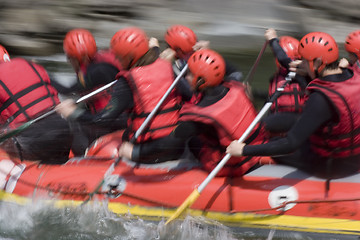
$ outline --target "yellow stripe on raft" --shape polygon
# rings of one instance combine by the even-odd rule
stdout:
[[[202,216],[222,223],[228,226],[237,227],[262,228],[284,230],[308,232],[336,234],[360,235],[360,221],[341,219],[327,218],[305,217],[282,215],[275,216],[271,215],[263,215],[248,213],[236,213],[232,214],[215,212],[205,212],[198,210],[188,209],[187,213],[193,216]],[[155,220],[157,221],[166,220],[175,213],[176,209],[168,209],[156,207],[152,208],[147,207],[135,206],[119,203],[110,202],[108,205],[108,209],[113,212],[120,215],[125,215],[129,217],[140,217],[146,220]],[[23,205],[31,203],[31,199],[8,193],[0,190],[0,201],[11,202]],[[65,200],[50,200],[55,207],[77,206],[81,204],[83,201]]]
[[[339,234],[360,235],[360,221],[349,220],[345,219],[321,218],[304,217],[281,215],[277,216],[241,213],[237,213],[231,214],[215,212],[207,212],[205,213],[199,210],[188,209],[186,212],[192,216],[202,216],[222,223],[228,226],[237,227],[262,228],[272,228],[282,230],[288,230],[308,232],[326,233],[335,234]],[[109,208],[113,213],[136,216],[154,220],[165,220],[174,214],[175,210],[164,209],[160,208],[149,208],[138,206],[130,206],[123,204],[113,203],[109,203]]]

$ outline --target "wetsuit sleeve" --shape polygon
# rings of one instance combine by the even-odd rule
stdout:
[[[64,86],[63,84],[59,83],[59,81],[55,79],[51,76],[50,78],[51,84],[60,94],[69,94],[77,92],[84,91],[84,89],[81,85],[77,80],[76,81],[74,76],[74,81],[75,83],[70,86]]]
[[[193,95],[193,92],[190,85],[184,76],[180,78],[175,88],[176,93],[180,96],[181,96],[182,100],[186,101],[190,101]],[[172,67],[174,72],[174,81],[183,69],[185,67],[186,63],[185,61],[178,61],[178,64],[174,63]]]
[[[281,138],[277,140],[271,141],[269,143],[258,145],[246,145],[243,150],[243,156],[274,156],[286,154],[291,153],[298,149],[318,128],[330,120],[333,116],[334,112],[330,103],[325,96],[317,92],[312,93],[307,101],[303,112],[298,120],[290,130],[285,138]]]
[[[292,80],[294,81],[299,84],[299,85],[301,89],[305,89],[310,81],[312,80],[308,79],[309,78],[304,76],[298,75],[296,75],[295,79]]]
[[[290,59],[282,48],[279,43],[279,39],[276,38],[269,41],[270,46],[275,56],[275,57],[281,65],[287,69],[289,69],[289,65],[291,61],[292,63],[291,57]]]
[[[178,82],[176,86],[176,91],[179,96],[185,101],[190,101],[193,95],[193,91],[192,91],[190,86],[186,79],[183,76]]]
[[[153,51],[159,56],[161,52],[160,49],[160,47],[155,46],[151,48],[153,49]]]
[[[89,65],[85,76],[84,77],[87,89],[92,89],[100,85],[103,85],[111,82],[115,80],[115,76],[119,71],[116,67],[108,63],[95,63]]]
[[[201,124],[196,122],[188,121],[184,121],[186,122],[179,122],[178,126],[174,129],[173,134],[176,138],[183,139],[181,140],[185,141],[191,137],[195,136],[200,134],[202,129],[206,128],[205,124]]]
[[[225,75],[225,80],[229,80],[242,81],[243,76],[242,72],[235,67],[235,65],[228,60],[224,58],[226,70]]]
[[[51,83],[58,92],[62,94],[80,93],[86,90],[95,88],[95,87],[109,83],[115,80],[115,76],[119,71],[116,67],[108,63],[93,63],[88,66],[86,74],[84,77],[84,79],[86,86],[82,86],[78,78],[74,84],[70,86],[65,86],[61,84],[55,80],[51,80]]]
[[[145,143],[139,144],[134,145],[132,156],[132,160],[136,162],[146,162],[150,159],[162,158],[166,156],[167,159],[175,158],[179,156],[184,151],[186,141],[191,137],[199,134],[204,127],[199,126],[199,123],[187,121],[185,122],[180,122],[174,130],[170,135],[164,138]]]
[[[159,161],[163,161],[160,159],[169,160],[175,160],[179,158],[183,151],[185,147],[185,142],[175,137],[172,134],[163,138],[154,140],[147,143],[139,144],[134,145],[132,156],[132,161],[144,163],[153,163]]]
[[[76,111],[70,116],[69,120],[76,120],[83,123],[92,123],[100,125],[105,125],[105,126],[118,117],[122,113],[127,109],[133,108],[133,102],[132,93],[130,87],[125,79],[121,77],[114,85],[111,94],[111,98],[109,102],[105,108],[100,112],[96,114],[92,114],[87,111],[81,111],[80,113]]]

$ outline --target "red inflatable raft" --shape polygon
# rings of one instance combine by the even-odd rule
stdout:
[[[94,199],[108,205],[109,210],[121,215],[129,215],[151,220],[165,220],[173,214],[176,209],[208,175],[195,162],[188,159],[181,159],[158,164],[143,164],[137,165],[123,158],[113,171],[108,171],[117,156],[117,148],[120,143],[119,134],[114,133],[101,138],[94,143],[84,158],[72,158],[64,165],[47,165],[10,158],[4,151],[0,150],[0,200],[21,203],[46,199],[53,201],[59,206],[68,204],[79,205],[85,201],[89,205]],[[203,216],[231,226],[257,228],[273,228],[285,230],[349,235],[353,236],[360,235],[360,173],[346,178],[333,180],[329,182],[306,174],[292,167],[264,163],[261,167],[240,178],[217,177],[213,179],[187,213],[196,216]],[[103,180],[103,184],[98,188]]]

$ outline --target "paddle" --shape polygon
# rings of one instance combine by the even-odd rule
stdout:
[[[222,160],[219,163],[211,172],[204,181],[200,184],[198,188],[193,191],[187,198],[177,209],[173,215],[169,218],[165,224],[166,225],[178,217],[189,207],[197,200],[201,193],[209,183],[229,160],[231,156],[230,154],[226,154]],[[280,96],[282,91],[283,91],[285,86],[295,77],[296,73],[290,72],[286,78],[286,82],[280,87],[276,91],[260,111],[253,121],[246,130],[243,134],[238,140],[238,142],[244,142],[251,132],[255,127],[270,108],[274,101]]]
[[[183,75],[184,75],[188,68],[188,65],[186,64],[171,85],[163,96],[159,101],[152,111],[147,117],[143,123],[140,127],[136,132],[134,136],[134,140],[136,140],[142,133],[145,128],[152,119],[155,114],[156,114],[158,110],[161,106],[165,100],[169,95],[176,85],[180,80]]]
[[[178,75],[171,85],[157,104],[138,129],[133,137],[130,142],[134,143],[138,137],[142,134],[144,130],[157,112],[165,100],[169,95],[181,78],[186,72],[188,68],[188,67],[187,63],[182,70]],[[105,179],[111,175],[115,169],[115,168],[122,158],[118,156],[105,173],[101,181],[97,186],[94,191],[90,193],[88,198],[80,205],[82,205],[86,204],[92,198],[94,194],[98,192],[98,191],[105,181]]]
[[[48,112],[42,115],[23,124],[18,127],[17,128],[4,133],[5,134],[0,135],[0,143],[7,139],[16,135],[23,131],[29,127],[34,123],[56,112],[56,111],[57,110],[53,109]],[[107,89],[116,83],[117,80],[114,81],[105,85],[86,95],[80,98],[76,101],[77,104],[83,101],[88,99],[93,96]]]

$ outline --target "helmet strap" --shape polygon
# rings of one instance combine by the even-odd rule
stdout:
[[[320,74],[324,69],[326,65],[327,64],[322,63],[321,59],[315,59],[311,61],[309,61],[309,68],[311,72],[312,76],[309,76],[313,79],[314,79],[320,76]],[[315,68],[314,65],[319,66]]]
[[[317,76],[316,75],[314,67],[314,60],[310,61],[308,61],[310,73],[310,75],[311,73],[310,78],[313,79]]]
[[[195,90],[196,91],[200,91],[200,86],[204,84],[205,84],[205,80],[201,77],[198,77],[196,81]]]
[[[129,59],[128,67],[126,68],[130,69],[135,63],[134,64],[134,59],[132,58]]]
[[[326,65],[321,59],[315,59],[314,61],[317,66],[318,66],[315,71],[315,73],[317,77],[320,76],[320,75],[324,69]]]
[[[125,70],[129,70],[132,66],[133,59],[128,56],[126,56],[121,58],[120,57],[121,61],[120,61],[122,65]]]

